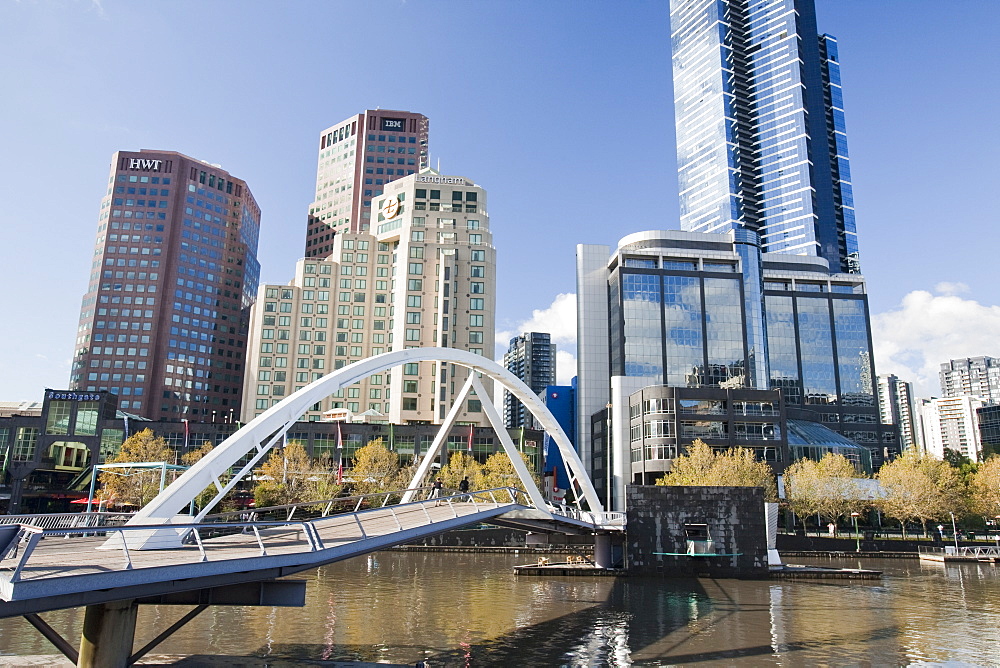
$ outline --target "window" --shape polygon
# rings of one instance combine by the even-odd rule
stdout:
[[[469,241],[470,245],[482,245],[482,234],[469,234]]]
[[[470,310],[484,310],[484,298],[471,298],[470,301]]]
[[[421,324],[421,312],[412,312],[408,311],[406,314],[406,324]]]
[[[408,264],[408,273],[412,275],[422,275],[423,271],[423,263],[416,262],[412,262]]]
[[[417,398],[405,397],[402,400],[402,410],[414,411],[417,410]]]
[[[482,315],[470,315],[470,326],[477,327],[483,327],[484,316]]]
[[[412,375],[414,376],[419,375],[419,363],[405,363],[403,366],[403,375]]]
[[[418,381],[414,380],[403,380],[403,393],[414,393],[418,391]]]
[[[485,283],[481,282],[471,282],[471,293],[476,294],[481,294],[485,293]]]
[[[410,341],[420,341],[420,329],[414,328],[410,328],[405,330],[405,340]]]
[[[422,297],[419,295],[407,295],[407,307],[416,308],[421,307],[422,301]]]
[[[485,266],[479,265],[472,265],[470,271],[470,277],[480,278],[485,277]]]
[[[484,333],[481,331],[471,331],[469,334],[469,343],[475,343],[480,344],[484,343]]]
[[[409,250],[409,257],[416,259],[424,259],[424,247],[420,246],[411,246]]]

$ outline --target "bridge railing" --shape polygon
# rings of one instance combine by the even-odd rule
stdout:
[[[554,514],[584,522],[600,527],[612,528],[625,526],[625,513],[619,512],[599,512],[585,511],[574,507],[561,505],[559,506],[550,506],[548,510]]]
[[[414,489],[422,495],[431,493],[433,486],[426,486],[407,490],[396,490],[280,505],[226,512],[209,515],[202,519],[205,523],[264,520],[277,520],[290,521],[294,519],[314,519],[349,513],[355,513],[367,508],[386,507],[399,504],[403,493]],[[500,487],[487,490],[475,490],[464,493],[460,493],[455,490],[444,490],[451,493],[440,497],[441,501],[449,499],[455,502],[472,501],[499,503],[522,503],[530,506],[530,501],[524,492],[513,487]]]
[[[495,507],[514,503],[524,493],[514,488],[502,487],[413,502],[362,509],[357,497],[353,500],[355,510],[323,517],[290,521],[261,521],[257,519],[234,522],[184,523],[63,528],[49,529],[31,525],[7,525],[0,533],[0,581],[16,583],[24,580],[206,562],[326,550],[323,534],[341,544],[401,530],[415,518],[428,525],[458,517],[467,505]],[[448,517],[436,517],[426,511],[429,504],[450,506],[454,512]],[[382,499],[383,494],[360,495],[364,499]],[[178,548],[178,537],[183,537],[183,543]],[[393,521],[386,527],[385,518]]]
[[[0,525],[7,524],[25,524],[45,529],[114,526],[123,525],[132,517],[132,513],[116,512],[83,512],[79,513],[41,514],[0,515]]]

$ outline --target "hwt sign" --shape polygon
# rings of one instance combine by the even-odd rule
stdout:
[[[132,170],[149,171],[160,171],[160,167],[162,163],[162,160],[145,159],[137,158],[130,158],[128,164],[128,169]]]

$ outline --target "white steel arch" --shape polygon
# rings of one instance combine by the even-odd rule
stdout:
[[[273,406],[226,439],[165,489],[131,519],[128,524],[168,523],[206,487],[215,486],[219,493],[194,520],[199,521],[237,482],[251,470],[313,404],[330,395],[371,375],[408,362],[441,361],[466,367],[499,383],[521,401],[555,442],[561,454],[575,494],[585,500],[592,512],[603,512],[602,505],[577,453],[554,417],[528,386],[507,370],[483,356],[452,348],[426,347],[389,352],[365,359],[337,370],[312,383]],[[526,481],[523,463],[511,452],[506,431],[494,420],[498,415],[490,397],[480,396],[481,401],[513,463],[539,510],[544,510],[540,495],[530,478]],[[220,479],[242,458],[251,452],[253,458],[224,486]],[[459,397],[459,403],[472,387],[482,388],[477,376],[474,372]],[[453,406],[446,428],[457,412]],[[425,458],[429,464],[434,447]]]

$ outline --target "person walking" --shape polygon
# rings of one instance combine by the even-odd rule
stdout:
[[[432,485],[432,489],[430,494],[429,499],[440,499],[442,493],[443,487],[443,481],[441,478],[437,478]],[[439,505],[439,501],[435,501],[435,506]]]
[[[460,493],[465,495],[468,497],[467,500],[472,500],[468,495],[470,484],[467,476],[465,476],[459,484],[458,488]]]

